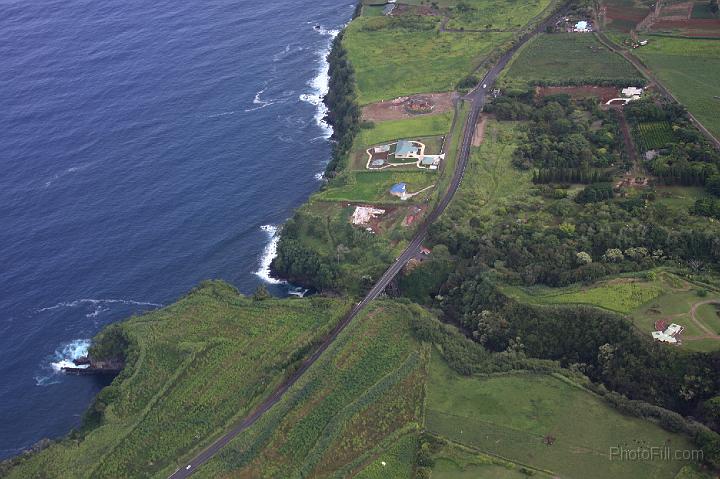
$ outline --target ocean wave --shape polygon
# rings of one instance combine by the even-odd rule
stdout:
[[[140,306],[162,307],[164,305],[156,303],[123,299],[98,299],[84,298],[76,300],[58,303],[52,306],[41,308],[37,310],[38,313],[64,308],[71,308],[86,305],[92,305],[96,306],[95,312],[97,310],[97,306],[102,306],[106,304],[120,304]]]
[[[261,95],[266,91],[267,85],[260,90],[256,93],[253,99],[253,104],[258,106],[250,108],[243,110],[246,112],[250,112],[262,109],[269,106],[273,105],[275,102],[271,100],[262,100]]]
[[[269,241],[263,251],[260,261],[259,269],[254,274],[261,278],[264,282],[271,284],[286,284],[286,281],[277,279],[271,276],[270,266],[272,262],[277,255],[277,248],[280,237],[278,236],[279,227],[272,225],[264,225],[259,228],[264,231],[269,236]]]
[[[41,365],[42,369],[50,373],[47,374],[35,376],[36,386],[47,386],[59,383],[63,367],[75,367],[83,369],[89,367],[86,365],[76,366],[72,361],[87,356],[91,341],[90,339],[77,339],[72,341],[65,343],[56,349],[52,356],[48,358],[47,362]]]
[[[216,118],[233,115],[237,112],[234,111],[226,111],[228,112],[223,112],[207,116],[208,119]]]
[[[325,181],[324,172],[319,172],[315,174],[314,177],[317,181]]]
[[[68,168],[54,175],[48,180],[44,183],[44,187],[47,188],[54,182],[59,179],[67,175],[75,173],[84,170],[93,165],[96,161],[92,161],[87,163],[80,165]]]
[[[323,130],[325,139],[329,139],[333,133],[333,129],[325,120],[328,110],[323,100],[329,89],[329,64],[327,58],[331,48],[333,39],[341,32],[337,29],[327,29],[321,26],[315,30],[321,35],[328,37],[327,44],[321,49],[316,52],[320,60],[320,64],[315,77],[308,82],[312,90],[299,96],[300,100],[316,106],[316,112],[314,118],[317,125]]]

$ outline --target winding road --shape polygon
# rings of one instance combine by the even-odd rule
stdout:
[[[470,102],[471,108],[464,126],[455,169],[448,188],[446,192],[420,227],[407,247],[370,290],[367,294],[332,330],[312,355],[305,359],[298,369],[284,381],[264,400],[258,405],[241,421],[173,473],[169,479],[181,479],[189,477],[201,466],[214,456],[235,437],[250,427],[271,408],[282,399],[285,394],[305,373],[318,359],[360,312],[381,294],[409,260],[418,255],[422,244],[427,236],[429,226],[435,222],[446,209],[459,187],[464,175],[469,159],[475,127],[486,101],[486,93],[494,84],[500,73],[506,66],[516,51],[525,43],[552,23],[563,13],[564,8],[542,22],[515,42],[514,46],[503,54],[496,63],[485,75],[477,87],[462,98]]]

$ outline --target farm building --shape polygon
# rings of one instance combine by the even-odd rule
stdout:
[[[402,159],[419,158],[421,151],[422,147],[416,142],[404,140],[401,140],[397,143],[394,155],[395,158]]]
[[[639,98],[642,94],[643,93],[643,89],[642,88],[632,87],[626,87],[621,90],[622,95],[625,97],[636,99],[635,97]]]
[[[588,21],[582,20],[583,21],[578,21],[575,25],[573,31],[579,33],[585,33],[592,32],[592,27]]]
[[[667,343],[674,344],[678,343],[678,339],[679,335],[683,332],[684,328],[680,325],[672,323],[663,331],[654,331],[651,333],[653,338],[658,341]]]

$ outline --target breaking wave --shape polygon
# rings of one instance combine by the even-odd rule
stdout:
[[[47,363],[42,365],[43,370],[48,371],[48,374],[35,376],[36,386],[47,386],[59,383],[60,381],[59,373],[62,373],[62,367],[68,367],[87,368],[87,365],[76,366],[72,361],[87,356],[91,341],[90,339],[77,339],[59,346],[49,359],[49,364]]]
[[[327,58],[331,48],[333,39],[340,33],[340,30],[334,29],[327,29],[321,27],[316,31],[321,35],[328,37],[327,45],[316,52],[320,60],[320,65],[317,74],[308,84],[311,88],[310,92],[300,95],[300,100],[311,104],[316,107],[316,113],[314,117],[316,124],[323,130],[325,139],[331,138],[333,132],[332,128],[325,120],[328,110],[323,100],[329,89],[329,64]]]
[[[260,227],[269,237],[269,242],[265,247],[261,256],[259,269],[254,273],[264,281],[270,284],[286,284],[286,281],[277,279],[271,276],[270,266],[272,262],[277,255],[277,248],[280,237],[278,236],[279,227],[272,225],[264,225]]]

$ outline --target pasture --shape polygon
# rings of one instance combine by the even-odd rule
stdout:
[[[506,85],[536,83],[563,85],[596,84],[621,80],[636,82],[642,78],[639,72],[621,56],[612,52],[597,41],[594,35],[590,34],[556,33],[558,34],[541,34],[522,48],[502,75],[502,83]]]
[[[513,33],[439,33],[439,19],[416,17],[389,18],[385,17],[360,17],[353,21],[347,28],[343,41],[356,73],[358,101],[362,105],[416,93],[452,91],[460,79],[473,72],[490,52],[510,39]]]
[[[653,72],[657,77],[671,92],[702,124],[716,136],[720,136],[720,84],[717,80],[720,76],[720,40],[684,39],[653,36],[648,45],[638,49],[634,52]]]
[[[518,30],[548,9],[554,2],[550,0],[467,0],[464,4],[466,8],[453,8],[449,14],[450,19],[446,25],[448,29],[463,29],[467,30],[482,29]]]
[[[586,479],[625,478],[632,479],[672,477],[686,465],[686,461],[626,461],[610,460],[611,447],[662,446],[669,443],[672,449],[693,448],[688,440],[681,436],[664,431],[657,425],[637,418],[625,416],[613,409],[600,398],[566,380],[549,375],[513,374],[484,377],[464,377],[454,372],[440,359],[439,354],[433,353],[428,378],[426,408],[426,427],[430,432],[487,453],[498,455],[511,461],[549,471],[562,477],[582,477]],[[581,429],[578,424],[593,425]],[[548,438],[552,438],[552,445],[547,445]],[[444,477],[464,477],[448,475]]]

